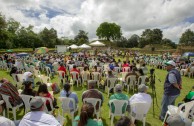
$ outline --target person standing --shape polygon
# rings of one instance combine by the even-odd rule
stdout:
[[[174,105],[175,103],[176,98],[180,95],[180,93],[182,81],[180,73],[176,68],[175,70],[176,65],[174,61],[172,60],[169,61],[164,64],[166,64],[166,68],[168,72],[168,73],[165,80],[164,85],[164,92],[162,101],[161,106],[162,107],[159,119],[162,120],[163,120],[168,109],[168,105]]]

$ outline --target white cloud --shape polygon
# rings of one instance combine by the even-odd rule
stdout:
[[[34,30],[37,32],[46,27],[51,28],[51,27],[55,28],[58,32],[59,36],[73,37],[77,34],[79,30],[84,30],[89,33],[89,38],[91,39],[96,38],[96,30],[100,23],[107,21],[108,22],[114,22],[121,26],[122,30],[124,36],[128,38],[133,34],[141,35],[143,30],[149,28],[159,28],[163,30],[164,37],[171,39],[174,41],[178,42],[179,38],[184,31],[189,28],[194,29],[194,24],[186,22],[185,19],[190,17],[194,17],[194,0],[185,0],[187,1],[179,0],[119,0],[72,0],[50,0],[52,1],[44,0],[17,0],[17,2],[14,0],[0,0],[0,10],[5,16],[9,18],[11,17],[20,22],[22,25],[27,26],[30,24],[35,25]],[[31,13],[31,15],[28,14]]]

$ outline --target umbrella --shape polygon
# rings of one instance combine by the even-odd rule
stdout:
[[[77,49],[78,47],[78,46],[74,44],[68,47],[66,48]]]
[[[92,47],[90,46],[85,44],[81,44],[83,45],[79,46],[79,48],[86,49],[90,49]]]
[[[25,52],[16,54],[16,56],[20,57],[24,57],[30,55],[27,53],[23,53]]]
[[[44,54],[48,52],[50,50],[46,47],[39,47],[41,48],[37,48],[35,51],[35,53]]]
[[[95,42],[91,43],[90,46],[104,46],[106,45],[98,41]]]
[[[10,49],[8,50],[5,51],[7,52],[14,52]]]
[[[181,56],[186,57],[194,57],[194,52],[186,52]]]

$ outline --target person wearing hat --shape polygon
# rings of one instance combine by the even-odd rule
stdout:
[[[165,125],[168,126],[191,126],[192,125],[192,121],[190,119],[181,117],[179,114],[173,114],[169,116],[166,121]]]
[[[151,104],[152,100],[150,95],[148,93],[147,95],[148,86],[147,86],[144,84],[140,84],[138,87],[138,93],[133,95],[132,97],[131,95],[131,99],[130,97],[129,102],[130,104],[140,102],[145,102],[150,104],[151,107]]]
[[[115,93],[114,94],[110,96],[110,100],[116,99],[119,100],[124,100],[128,101],[129,97],[123,93],[122,92],[122,85],[120,84],[116,84],[115,89],[114,87]],[[115,107],[112,103],[111,108],[113,109],[110,111],[114,112],[115,111]],[[125,110],[124,108],[128,105],[124,105],[123,108],[123,112],[124,114]]]
[[[28,81],[32,82],[32,87],[34,88],[35,87],[33,75],[32,73],[28,71],[27,73],[26,71],[23,75],[23,77],[24,81]]]
[[[53,115],[48,114],[43,111],[44,109],[44,103],[42,99],[43,98],[37,97],[33,98],[30,102],[30,106],[31,112],[29,112],[26,114],[24,116],[21,121],[20,120],[19,126],[44,126],[42,125],[47,126],[61,126],[61,124],[57,121]]]
[[[84,91],[82,95],[82,102],[84,98],[94,98],[101,99],[102,100],[101,105],[102,105],[104,97],[103,99],[102,91],[101,93],[98,89],[95,89],[96,83],[96,81],[95,80],[91,80],[89,81],[88,82],[88,90]],[[96,110],[100,109],[97,107],[99,106],[97,103],[96,108]]]
[[[176,64],[173,60],[171,60],[165,63],[166,64],[166,68],[168,72],[168,73],[165,80],[164,85],[164,92],[162,100],[161,107],[162,107],[159,119],[163,121],[163,120],[168,109],[168,105],[174,105],[175,103],[176,98],[180,95],[181,85],[182,81],[180,72],[176,69],[175,70]]]
[[[9,119],[4,117],[0,115],[0,126],[15,126],[14,122]],[[3,111],[3,105],[4,101],[2,100],[0,100],[0,113],[4,112]]]

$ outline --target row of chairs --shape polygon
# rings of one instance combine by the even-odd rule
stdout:
[[[25,95],[20,95],[23,101],[23,103],[14,107],[13,107],[9,101],[9,96],[5,95],[2,94],[3,100],[5,101],[6,105],[7,115],[9,119],[9,113],[11,108],[13,115],[15,121],[16,119],[16,111],[23,106],[25,106],[25,115],[30,109],[30,100],[34,98],[33,96]],[[143,125],[145,126],[145,120],[147,112],[149,109],[149,106],[147,103],[134,103],[130,105],[131,107],[131,113],[129,113],[129,116],[131,116],[133,120],[133,121],[137,119],[139,120],[143,120]],[[117,116],[123,116],[126,114],[126,110],[127,106],[125,106],[125,111],[123,114],[123,106],[128,104],[128,101],[124,100],[115,100],[115,99],[109,101],[110,110],[109,113],[109,117],[111,117],[111,126],[113,125],[114,117]],[[78,106],[76,106],[74,99],[70,98],[62,97],[57,98],[61,101],[62,107],[62,116],[63,118],[65,113],[69,113],[71,115],[72,119],[72,123],[73,125],[74,115],[77,110],[78,112]],[[98,120],[100,117],[100,113],[101,113],[100,109],[102,101],[100,100],[102,99],[90,98],[85,98],[84,100],[83,98],[83,103],[91,103],[94,107],[94,113]],[[52,101],[50,98],[40,97],[43,99],[44,103],[44,111],[47,113],[52,114],[55,109],[53,106]],[[47,107],[46,106],[46,101],[49,101],[51,107],[51,111],[48,111]],[[115,107],[115,111],[113,112],[111,107],[112,105],[113,103]],[[71,103],[73,104],[73,108],[70,108],[69,105]],[[97,102],[99,106],[98,105],[99,110],[96,110],[96,108]],[[148,108],[148,109],[146,109],[144,108]],[[38,97],[37,95],[36,97]]]

